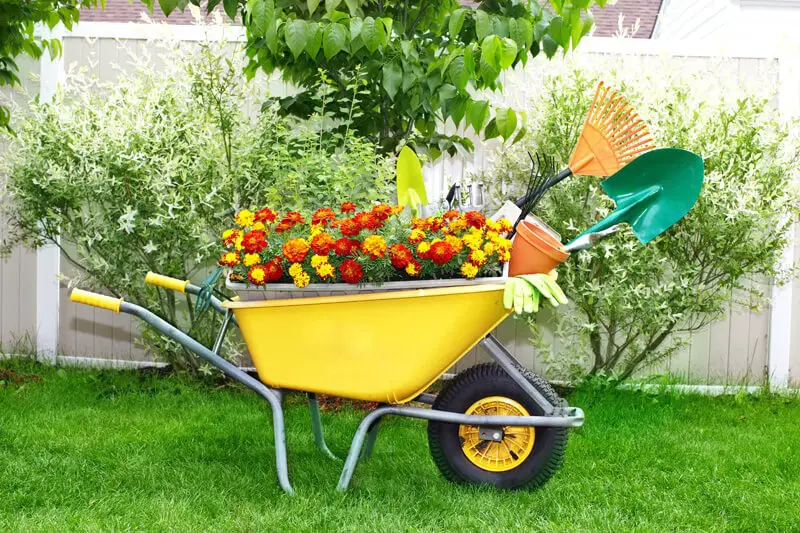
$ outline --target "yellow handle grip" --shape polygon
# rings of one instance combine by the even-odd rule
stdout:
[[[186,286],[191,282],[188,280],[180,280],[152,272],[147,272],[145,279],[145,283],[158,286],[183,293],[185,293]]]
[[[123,303],[124,298],[116,298],[75,288],[72,291],[70,297],[71,301],[113,311],[119,314],[122,301]]]

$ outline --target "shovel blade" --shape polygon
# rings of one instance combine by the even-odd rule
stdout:
[[[617,204],[617,209],[584,233],[597,231],[621,222],[628,222],[641,243],[645,244],[665,231],[684,217],[695,203],[702,187],[704,174],[703,158],[693,153],[682,149],[666,148],[649,151],[638,157],[615,174],[601,183],[604,190]]]

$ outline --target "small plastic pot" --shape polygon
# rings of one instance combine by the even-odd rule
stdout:
[[[522,221],[517,227],[517,232],[512,247],[509,268],[509,277],[526,274],[548,273],[568,258],[570,254],[563,251],[563,246],[542,228],[530,222]]]

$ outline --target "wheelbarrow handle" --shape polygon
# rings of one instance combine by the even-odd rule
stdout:
[[[159,274],[158,274],[151,271],[146,274],[145,281],[148,284],[162,287],[166,289],[173,290],[182,293],[186,293],[186,287],[190,284],[190,280],[182,280]]]
[[[71,301],[104,309],[113,311],[119,314],[124,298],[116,298],[75,288],[71,292],[70,297]]]

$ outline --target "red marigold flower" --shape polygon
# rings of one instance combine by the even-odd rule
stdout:
[[[386,204],[381,203],[373,207],[371,211],[374,216],[379,220],[383,221],[387,220],[392,213],[392,207]]]
[[[431,260],[438,265],[443,265],[450,261],[455,254],[455,251],[451,245],[443,240],[432,244],[427,256]]]
[[[242,245],[247,253],[259,253],[267,246],[266,233],[261,230],[253,230],[245,234],[243,238]]]
[[[376,230],[383,226],[383,223],[377,216],[370,212],[361,212],[356,214],[353,219],[358,225],[361,229]]]
[[[308,253],[309,249],[309,245],[305,239],[295,238],[297,239],[292,239],[285,243],[282,248],[283,255],[292,263],[299,263],[303,261]]]
[[[459,216],[459,212],[451,209],[446,212],[442,215],[442,218],[447,221],[457,218]]]
[[[343,213],[347,213],[356,211],[357,207],[356,206],[353,202],[349,201],[345,201],[345,202],[341,204],[340,211]]]
[[[333,246],[333,249],[336,255],[341,256],[347,256],[352,254],[354,250],[357,250],[360,246],[360,241],[350,239],[343,237],[337,240],[336,240]]]
[[[389,248],[389,255],[391,263],[395,268],[402,269],[406,268],[406,267],[413,258],[410,250],[404,244],[395,244]]]
[[[223,242],[226,246],[230,246],[234,244],[242,234],[241,230],[235,229],[237,230],[232,230],[226,231],[223,235]]]
[[[336,215],[332,209],[328,208],[319,208],[312,216],[312,224],[325,226],[331,221],[335,219]]]
[[[419,261],[412,259],[406,267],[405,272],[413,277],[420,276],[421,265]]]
[[[327,233],[323,232],[314,236],[311,240],[310,246],[315,253],[319,255],[326,255],[333,249],[335,242],[332,236]]]
[[[339,268],[343,281],[350,284],[357,284],[363,277],[363,270],[361,265],[352,259],[347,259],[342,262]]]
[[[260,210],[255,213],[255,220],[264,223],[271,223],[275,221],[277,217],[277,213],[271,209],[265,208]]]
[[[283,269],[279,261],[273,260],[263,265],[266,271],[268,281],[278,281],[282,277],[283,273]]]
[[[225,266],[232,267],[238,265],[240,261],[240,257],[238,252],[224,252],[217,263],[221,266]]]
[[[265,265],[255,265],[250,269],[248,273],[248,277],[249,281],[255,285],[263,285],[268,281],[269,277],[267,270]]]
[[[476,211],[471,211],[464,214],[467,224],[478,229],[482,229],[485,225],[486,221],[485,217],[480,213]]]
[[[360,226],[353,218],[349,218],[341,221],[339,228],[343,236],[352,237],[357,236],[361,230]]]
[[[278,224],[275,228],[275,232],[277,233],[281,233],[290,230],[292,226],[291,225],[287,223],[282,221],[282,222]]]
[[[304,222],[302,215],[299,212],[294,211],[286,213],[286,214],[281,221],[281,224],[286,224],[291,227]]]

